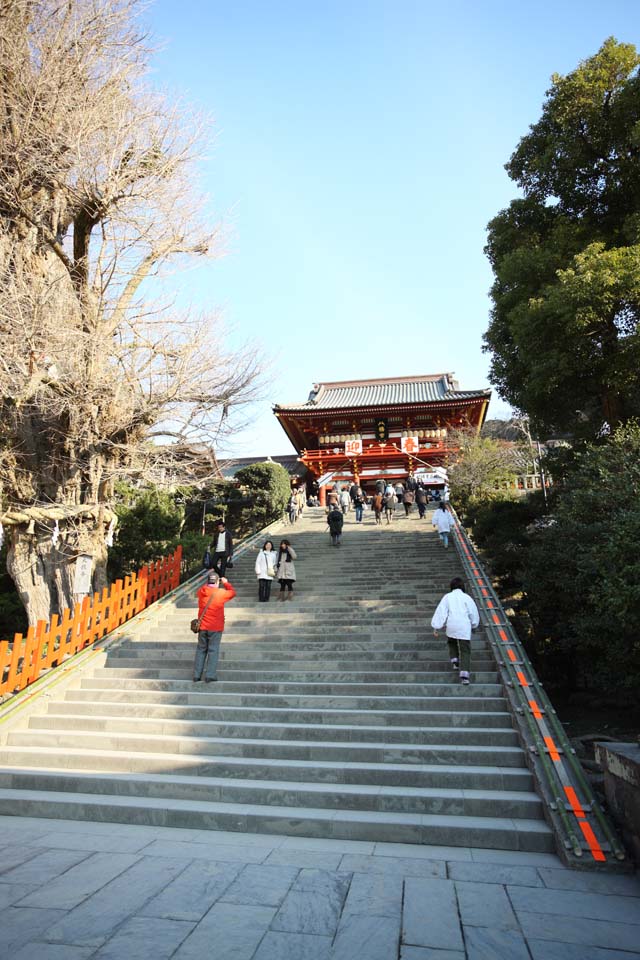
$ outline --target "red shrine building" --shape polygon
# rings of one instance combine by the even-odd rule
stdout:
[[[449,459],[458,450],[451,433],[461,428],[479,430],[484,422],[491,393],[489,389],[462,391],[451,373],[315,384],[307,400],[301,403],[274,406],[274,412],[310,474],[320,487],[320,502],[324,503],[325,486],[338,481],[355,481],[369,490],[378,479],[397,481],[413,475],[421,476],[426,484],[441,485]]]

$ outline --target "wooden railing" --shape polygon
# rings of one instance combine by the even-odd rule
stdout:
[[[71,610],[65,609],[62,616],[54,615],[49,622],[39,621],[28,629],[26,637],[18,633],[13,640],[0,641],[0,696],[18,692],[37,680],[43,671],[59,665],[65,659],[101,639],[179,585],[182,550],[180,544],[174,553],[112,584],[110,588],[86,597]]]

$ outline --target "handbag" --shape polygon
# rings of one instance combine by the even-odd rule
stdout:
[[[232,560],[230,558],[228,561],[227,559],[226,568],[229,569],[233,569],[234,565]]]
[[[211,566],[211,554],[210,549],[208,546],[205,550],[203,557],[202,566],[208,570]]]
[[[200,617],[192,619],[190,622],[190,630],[195,634],[199,633],[200,629],[200,625],[208,608],[212,601],[214,594],[212,593],[205,606]]]

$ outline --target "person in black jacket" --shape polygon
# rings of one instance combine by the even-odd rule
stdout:
[[[217,530],[211,545],[212,557],[211,567],[221,578],[225,576],[227,566],[232,559],[233,551],[233,543],[231,535],[226,528],[223,520],[219,520],[216,526]]]
[[[327,519],[327,521],[331,535],[332,545],[339,547],[341,543],[341,538],[344,520],[343,513],[337,508],[330,510]]]

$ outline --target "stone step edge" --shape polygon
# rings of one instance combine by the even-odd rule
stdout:
[[[449,815],[388,813],[372,811],[330,810],[314,808],[243,804],[240,812],[237,804],[208,801],[173,801],[166,798],[144,798],[136,801],[125,797],[84,794],[69,795],[52,791],[44,796],[39,791],[0,789],[0,815],[14,815],[17,808],[23,816],[45,816],[44,809],[51,815],[58,806],[62,818],[69,819],[69,807],[86,815],[77,818],[84,820],[92,819],[105,820],[104,813],[120,811],[125,819],[119,822],[140,822],[133,812],[149,811],[154,813],[153,823],[158,826],[160,814],[165,813],[165,822],[159,825],[175,825],[172,814],[191,814],[214,817],[227,815],[235,825],[244,820],[246,824],[269,822],[272,830],[280,826],[296,835],[304,835],[299,828],[314,822],[353,824],[371,828],[371,838],[385,839],[373,831],[396,826],[400,828],[446,829],[454,832],[449,844],[460,846],[482,846],[481,839],[491,840],[491,834],[511,835],[515,844],[506,849],[526,849],[520,845],[520,834],[537,836],[552,841],[552,832],[543,820],[507,818],[488,818]],[[465,834],[466,830],[474,836],[473,844]],[[246,830],[246,825],[235,826],[235,830]],[[422,839],[413,841],[423,843],[427,840]],[[90,816],[94,812],[101,815]]]
[[[138,721],[177,723],[198,723],[229,727],[240,730],[259,726],[264,730],[286,731],[291,730],[303,730],[310,726],[327,732],[336,731],[349,731],[361,733],[365,731],[380,732],[394,731],[399,735],[403,733],[423,733],[427,731],[431,734],[441,733],[445,735],[457,730],[463,731],[467,734],[487,735],[491,733],[503,735],[508,731],[516,735],[517,731],[508,727],[476,727],[436,726],[432,727],[401,725],[360,724],[352,726],[348,724],[280,723],[268,723],[257,720],[252,721],[230,720],[199,720],[193,721],[178,719],[173,720],[169,718],[114,717],[110,715],[101,715],[90,719],[107,721],[114,720],[120,722],[127,720]],[[211,738],[196,735],[183,734],[172,738],[190,741],[206,741]],[[103,731],[83,731],[72,731],[81,736]],[[88,716],[81,714],[74,717],[80,721],[86,721]],[[16,732],[27,733],[36,729],[29,727]],[[166,737],[166,734],[148,734],[152,737]],[[133,730],[131,736],[139,736]]]
[[[404,797],[432,799],[463,799],[542,803],[540,797],[533,791],[517,791],[444,787],[426,787],[354,784],[344,784],[317,782],[254,779],[145,773],[136,774],[77,770],[70,768],[55,772],[45,771],[34,768],[33,775],[46,782],[47,777],[58,782],[61,778],[84,780],[97,780],[109,783],[145,783],[162,785],[175,783],[187,786],[236,787],[240,789],[251,789],[329,794],[338,792],[355,796],[380,797]],[[1,768],[0,779],[13,776],[26,776],[25,768]]]

